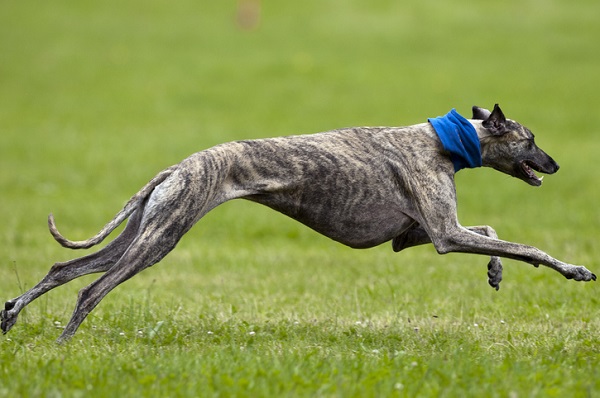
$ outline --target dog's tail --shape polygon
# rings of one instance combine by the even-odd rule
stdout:
[[[176,170],[177,164],[162,171],[150,181],[137,193],[129,200],[122,210],[118,212],[112,220],[108,223],[92,238],[82,241],[72,241],[61,235],[56,226],[53,214],[51,213],[48,218],[48,224],[50,232],[56,241],[64,247],[74,249],[86,249],[91,247],[100,243],[115,229],[135,211],[140,205],[151,193],[154,189]]]

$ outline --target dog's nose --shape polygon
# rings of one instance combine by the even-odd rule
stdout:
[[[548,156],[547,157],[542,167],[540,171],[547,174],[552,174],[556,173],[559,169],[560,167],[558,163],[552,158]]]

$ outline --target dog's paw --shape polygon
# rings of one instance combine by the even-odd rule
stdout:
[[[488,284],[496,290],[499,290],[499,285],[502,280],[502,273],[503,267],[500,258],[496,257],[492,257],[488,265]]]
[[[596,281],[596,275],[584,267],[583,266],[579,266],[571,265],[567,271],[564,275],[567,279],[572,279],[576,281]]]
[[[1,321],[0,326],[3,334],[5,334],[13,327],[16,322],[16,317],[11,316],[9,311],[3,310],[1,311],[0,312],[0,317]]]
[[[16,322],[18,313],[13,311],[12,311],[15,305],[15,303],[11,301],[7,301],[5,304],[5,309],[0,312],[0,327],[4,335],[13,327]]]

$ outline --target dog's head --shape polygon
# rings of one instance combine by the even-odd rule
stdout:
[[[543,177],[538,177],[534,171],[552,175],[559,169],[559,165],[548,155],[537,146],[534,141],[534,136],[529,129],[510,119],[506,119],[497,103],[491,113],[489,110],[473,106],[473,119],[482,121],[482,126],[480,138],[483,166],[487,166],[522,180],[533,186],[541,186]]]

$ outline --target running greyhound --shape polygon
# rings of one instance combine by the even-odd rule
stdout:
[[[162,171],[128,201],[123,209],[93,238],[79,242],[66,239],[58,232],[52,214],[48,220],[50,232],[62,246],[74,249],[89,248],[98,244],[127,218],[128,223],[120,235],[98,252],[66,262],[56,263],[39,283],[22,295],[6,302],[1,314],[1,328],[5,334],[13,327],[20,311],[33,300],[50,290],[82,275],[105,272],[100,278],[80,291],[74,312],[58,341],[71,338],[85,318],[112,289],[160,260],[174,248],[182,236],[210,210],[231,199],[242,198],[265,205],[294,219],[330,238],[353,248],[368,248],[390,241],[395,251],[431,242],[440,254],[459,252],[489,255],[488,274],[489,284],[497,290],[502,279],[501,257],[519,260],[535,265],[543,264],[557,271],[568,279],[583,281],[596,280],[596,276],[584,267],[561,262],[535,247],[500,240],[490,226],[464,227],[458,223],[454,175],[461,168],[487,166],[520,179],[536,187],[543,183],[534,171],[553,175],[558,169],[558,164],[537,146],[529,129],[505,117],[498,104],[492,112],[473,106],[473,119],[467,120],[454,110],[442,117],[429,119],[427,123],[404,127],[348,128],[316,134],[225,143],[194,154],[177,164]]]

